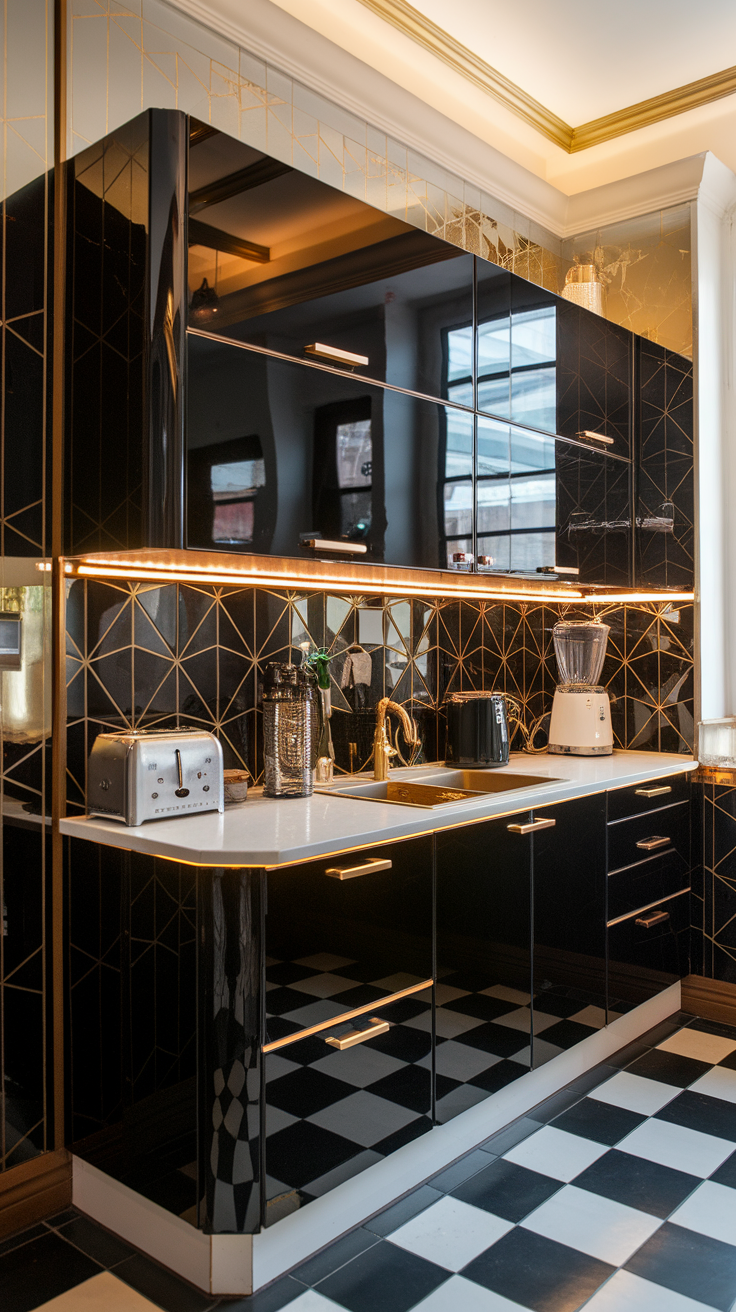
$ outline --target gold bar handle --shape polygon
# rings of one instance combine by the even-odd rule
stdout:
[[[671,838],[656,836],[648,839],[641,840],[636,843],[637,849],[648,851],[655,850],[667,846],[671,843]]]
[[[635,921],[635,925],[648,929],[658,924],[660,924],[670,919],[670,914],[668,911],[658,910],[647,916],[638,917]]]
[[[376,1018],[371,1018],[369,1027],[362,1029],[351,1030],[339,1036],[326,1036],[325,1041],[332,1046],[340,1050],[344,1050],[389,1031],[389,1023]]]
[[[392,869],[392,860],[383,858],[381,859],[371,859],[358,865],[346,867],[336,867],[326,868],[324,873],[329,877],[343,881],[363,876],[373,872]]]
[[[646,788],[640,788],[635,790],[635,795],[649,798],[666,795],[672,792],[672,787],[669,785]]]
[[[361,543],[317,538],[301,539],[300,546],[304,548],[327,552],[351,554],[366,554],[368,550],[367,544]]]
[[[507,826],[509,832],[516,833],[524,835],[556,826],[556,819],[546,818],[540,818],[534,821],[524,824],[511,824]]]

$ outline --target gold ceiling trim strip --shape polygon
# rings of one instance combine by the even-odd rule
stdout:
[[[575,153],[736,93],[736,65],[574,128],[520,88],[404,0],[359,0],[363,5],[416,42],[528,123],[539,132],[568,153]]]
[[[404,0],[360,0],[367,8],[395,27],[527,122],[553,142],[569,152],[574,129],[418,11]]]

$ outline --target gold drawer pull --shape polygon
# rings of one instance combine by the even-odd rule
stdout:
[[[641,840],[636,843],[636,847],[641,850],[650,851],[669,845],[672,840],[668,837],[655,836],[648,839]]]
[[[325,869],[325,874],[329,877],[343,881],[355,878],[374,872],[392,869],[392,863],[391,859],[371,859],[358,865],[345,867],[333,867]]]
[[[389,1030],[389,1023],[376,1018],[371,1018],[370,1026],[364,1029],[351,1030],[339,1036],[326,1036],[325,1041],[332,1046],[340,1050],[346,1049],[375,1037]]]
[[[635,790],[635,795],[651,798],[668,794],[672,792],[672,786],[666,785],[647,788],[639,788]]]
[[[507,826],[509,832],[525,835],[536,831],[553,827],[556,825],[556,820],[549,818],[540,818],[534,821],[524,824],[511,824]]]
[[[658,924],[660,924],[670,919],[670,912],[663,910],[657,910],[646,916],[639,917],[635,921],[635,925],[648,929]]]

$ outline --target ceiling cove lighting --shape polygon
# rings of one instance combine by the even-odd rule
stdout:
[[[157,561],[136,560],[124,561],[103,558],[95,560],[64,561],[64,573],[70,577],[91,578],[150,583],[189,583],[205,585],[255,586],[280,590],[329,590],[401,597],[433,595],[471,600],[528,601],[604,606],[656,602],[694,602],[693,591],[656,591],[607,592],[602,589],[586,591],[571,587],[535,587],[492,585],[486,576],[473,576],[474,585],[469,584],[468,575],[460,582],[453,579],[423,580],[374,580],[361,577],[349,569],[308,574],[297,571],[291,574],[246,565],[231,569],[210,565],[165,564]],[[43,572],[51,569],[50,562],[39,562],[36,567]]]

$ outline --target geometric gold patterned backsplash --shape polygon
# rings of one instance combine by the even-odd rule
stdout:
[[[70,586],[68,603],[68,803],[70,815],[84,810],[87,758],[97,732],[120,727],[163,727],[186,722],[215,730],[222,743],[227,767],[244,766],[258,783],[263,769],[260,697],[264,671],[269,661],[299,661],[301,644],[309,641],[332,652],[333,735],[339,772],[365,767],[370,755],[376,703],[385,694],[406,705],[418,722],[426,761],[442,758],[444,751],[443,699],[449,690],[498,689],[513,695],[522,705],[527,725],[550,710],[557,677],[551,630],[558,618],[590,618],[591,607],[577,613],[572,605],[354,596],[212,586],[116,584],[79,580]],[[691,754],[693,737],[693,609],[691,604],[648,603],[599,607],[599,613],[611,629],[602,680],[611,695],[615,746]],[[371,656],[371,684],[366,688],[341,687],[349,647],[357,644]]]

